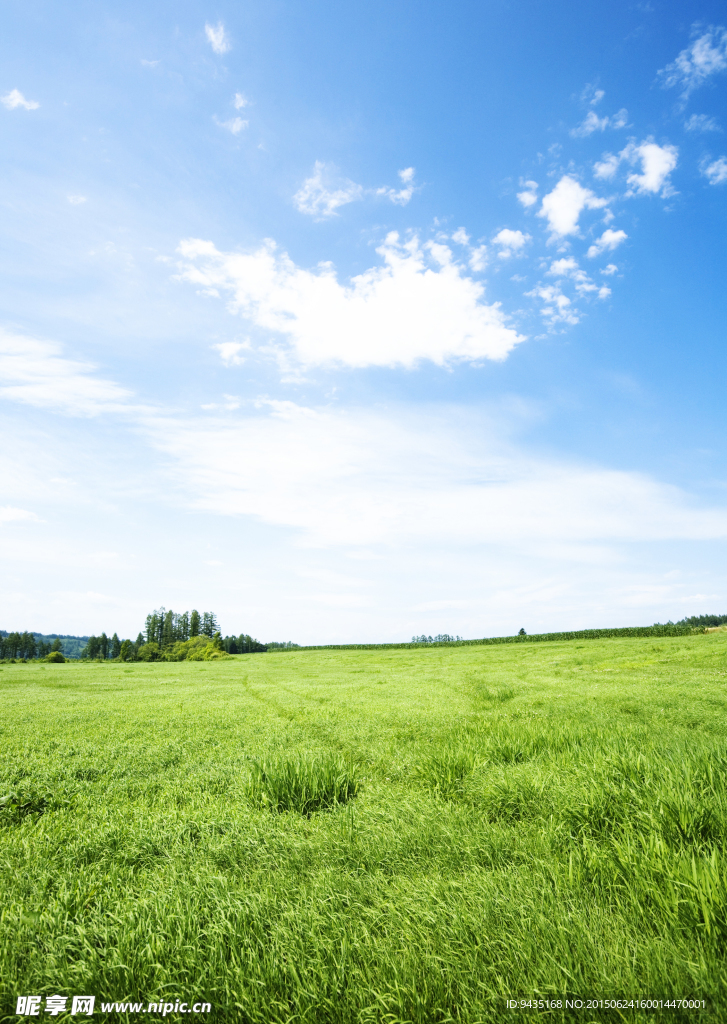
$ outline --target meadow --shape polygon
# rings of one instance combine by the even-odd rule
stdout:
[[[13,1020],[17,995],[95,994],[95,1019],[139,1019],[132,1011],[101,1012],[101,1003],[212,1004],[204,1019],[261,1024],[549,1021],[727,1021],[727,633],[709,635],[399,650],[320,650],[244,655],[217,662],[16,664],[0,666],[0,888],[0,1020]],[[566,999],[703,1000],[706,1008],[565,1008]],[[560,1008],[507,1007],[507,1000],[563,1001]],[[173,1010],[141,1019],[188,1019]]]

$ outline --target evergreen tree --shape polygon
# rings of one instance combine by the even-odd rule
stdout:
[[[103,631],[99,639],[100,643],[100,655],[105,661],[108,657],[109,653],[109,639]]]
[[[202,619],[201,633],[212,639],[216,633],[220,631],[219,625],[217,621],[216,616],[213,612],[204,612]]]
[[[178,637],[177,639],[183,642],[190,638],[190,620],[189,613],[186,611],[180,615],[178,621]]]
[[[199,612],[195,609],[193,609],[190,618],[190,639],[200,634],[200,617]]]
[[[58,636],[56,636],[50,648],[50,652],[58,652],[63,653],[63,646],[62,642]]]
[[[120,655],[121,647],[121,643],[116,632],[115,631],[111,639],[110,648],[110,655],[112,659],[117,659]]]
[[[163,649],[172,646],[175,641],[174,631],[174,613],[169,609],[164,615],[161,633],[160,647]]]

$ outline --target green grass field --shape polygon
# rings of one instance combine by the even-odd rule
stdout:
[[[0,973],[2,1019],[12,1019],[18,994],[95,994],[97,1021],[101,1002],[210,1001],[209,1019],[248,1022],[401,1022],[577,1020],[727,1020],[727,635],[380,651],[319,651],[241,656],[217,663],[0,665],[0,794],[17,794],[0,813]],[[506,998],[563,998],[567,995],[605,999],[705,999],[706,1010],[507,1010]]]

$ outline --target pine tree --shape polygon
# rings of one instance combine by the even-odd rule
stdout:
[[[50,652],[58,652],[63,653],[63,646],[62,642],[57,635],[50,647]]]
[[[111,658],[115,659],[120,656],[121,647],[121,643],[116,632],[115,631],[111,639]]]
[[[164,649],[172,646],[175,640],[174,633],[174,613],[170,610],[165,613],[162,626],[160,647]]]
[[[189,613],[186,611],[180,615],[178,621],[178,632],[179,634],[178,639],[181,641],[187,641],[190,637],[190,628]]]
[[[208,636],[211,640],[216,633],[220,631],[219,625],[216,619],[216,615],[211,612],[204,612],[203,614],[201,632],[202,634]]]
[[[99,643],[100,655],[105,661],[108,657],[109,651],[109,640],[104,631],[99,638]]]
[[[200,634],[200,617],[199,612],[195,609],[193,609],[190,618],[190,639]]]

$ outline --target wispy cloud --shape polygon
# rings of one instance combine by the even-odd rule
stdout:
[[[211,295],[228,294],[229,308],[262,329],[287,341],[289,354],[302,365],[337,364],[350,367],[381,366],[412,366],[424,359],[441,365],[456,361],[502,360],[523,337],[510,326],[498,304],[485,304],[483,286],[471,277],[446,245],[429,243],[425,248],[415,235],[404,241],[393,231],[376,251],[384,262],[341,284],[331,264],[323,264],[313,272],[299,267],[270,240],[256,251],[248,253],[221,252],[210,242],[192,239],[181,243],[179,251],[185,261],[180,276]]]
[[[249,101],[241,92],[236,92],[234,96],[233,103],[235,109],[239,110],[249,105]]]
[[[398,172],[399,177],[402,185],[400,189],[381,187],[375,190],[377,195],[384,195],[397,205],[406,206],[416,190],[414,183],[415,168],[409,167]]]
[[[616,130],[627,126],[628,117],[628,113],[626,109],[621,109],[616,114],[599,118],[593,110],[589,111],[583,122],[578,126],[570,131],[570,136],[578,138],[586,137],[597,131],[603,131],[609,128]]]
[[[701,133],[714,132],[721,132],[722,130],[717,121],[712,117],[705,114],[692,114],[687,120],[684,125],[685,129],[690,132],[697,132]]]
[[[213,349],[219,352],[222,361],[227,367],[243,365],[245,358],[239,353],[250,348],[250,343],[230,342],[224,342],[212,346]]]
[[[114,382],[96,376],[96,367],[92,364],[66,358],[60,346],[54,343],[0,330],[0,397],[38,407],[51,409],[75,416],[94,416],[105,411],[127,411],[130,407],[131,393]]]
[[[702,167],[702,173],[707,179],[711,185],[719,185],[727,182],[727,157],[722,156],[715,160],[707,163]]]
[[[28,521],[38,521],[38,517],[34,512],[11,506],[0,506],[0,525],[11,522]]]
[[[693,26],[692,33],[696,37],[690,46],[682,50],[674,61],[657,73],[664,88],[681,87],[681,99],[684,104],[693,91],[706,82],[711,76],[727,70],[727,29],[721,26],[711,27],[704,31],[698,24]]]
[[[234,135],[237,135],[249,126],[249,121],[243,119],[239,117],[235,117],[225,121],[219,120],[215,115],[214,120],[217,125],[225,129]]]
[[[0,102],[9,110],[21,108],[27,110],[34,110],[39,108],[40,104],[35,101],[26,99],[18,89],[13,89],[9,92],[0,98]]]
[[[335,216],[338,208],[349,203],[362,199],[365,193],[364,187],[348,179],[338,179],[334,168],[320,161],[316,161],[313,173],[303,184],[292,199],[299,212],[323,219]]]
[[[414,182],[415,168],[409,167],[398,172],[402,187],[396,188],[385,186],[377,188],[368,188],[340,176],[334,166],[321,161],[316,161],[312,175],[304,181],[301,187],[293,198],[294,204],[299,211],[319,219],[325,219],[337,215],[338,208],[369,196],[385,197],[395,204],[402,206],[407,205],[417,188]]]
[[[82,205],[87,201],[87,197],[80,195],[68,195],[67,200],[70,204],[75,205]]]
[[[208,23],[205,24],[205,34],[214,52],[221,55],[227,53],[231,48],[231,44],[223,23],[219,22],[214,26]]]

